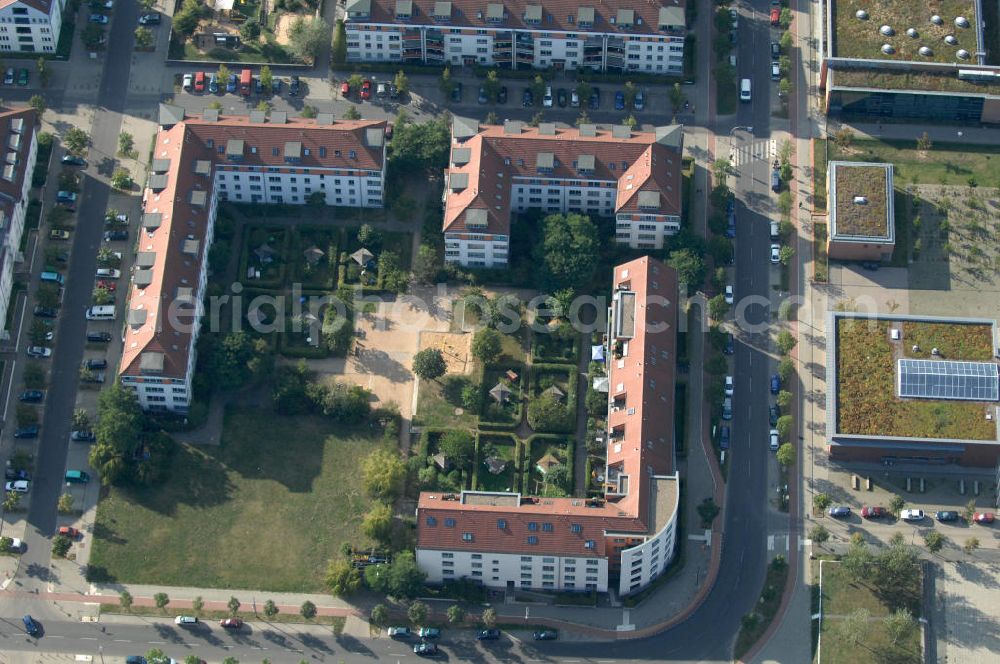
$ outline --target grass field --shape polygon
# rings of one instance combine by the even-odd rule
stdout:
[[[941,184],[967,186],[971,177],[981,186],[995,186],[1000,183],[997,165],[991,159],[997,158],[996,151],[987,145],[934,143],[929,151],[917,151],[916,141],[920,133],[915,131],[912,141],[853,140],[850,146],[843,148],[836,145],[832,140],[828,141],[829,160],[888,162],[894,165],[894,181],[899,188],[905,183],[922,184]],[[817,142],[815,152],[817,161],[821,161],[823,152],[821,143]]]
[[[478,385],[482,371],[478,369],[472,376],[446,376],[436,381],[421,381],[416,415],[414,419],[415,424],[436,428],[458,428],[474,430],[478,422],[478,412],[470,411],[461,407],[460,395],[461,386],[469,382]]]
[[[223,588],[251,588],[287,592],[322,592],[324,571],[329,558],[336,555],[342,542],[363,546],[369,544],[357,531],[362,517],[370,505],[358,470],[361,460],[380,443],[369,429],[351,430],[319,417],[284,418],[262,409],[245,408],[227,411],[222,445],[196,449],[183,446],[174,458],[167,483],[152,488],[129,491],[115,488],[99,503],[91,560],[96,576],[119,582]]]

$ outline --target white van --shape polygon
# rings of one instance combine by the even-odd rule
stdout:
[[[770,227],[770,239],[773,241],[779,239],[780,235],[780,231],[779,222],[774,220],[769,221]]]
[[[86,319],[89,320],[99,321],[104,320],[114,320],[116,314],[114,305],[96,305],[86,309]]]
[[[747,102],[751,101],[751,80],[748,78],[742,78],[740,85],[740,102]]]

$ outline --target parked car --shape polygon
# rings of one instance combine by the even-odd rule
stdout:
[[[769,429],[769,447],[770,451],[775,452],[778,450],[780,445],[779,436],[777,429]]]
[[[96,435],[92,431],[84,430],[78,430],[71,432],[71,440],[75,442],[86,442],[84,443],[96,442]]]
[[[103,384],[105,381],[105,372],[96,372],[91,375],[81,378],[81,382],[88,383],[99,384]]]
[[[588,105],[591,110],[595,110],[599,109],[600,105],[600,90],[597,88],[592,88],[592,92],[590,97],[588,101]]]
[[[159,25],[161,22],[161,14],[154,12],[149,12],[141,15],[138,20],[138,23],[145,26],[150,25]]]
[[[31,615],[25,615],[22,620],[26,633],[30,636],[38,636],[41,631],[40,625],[33,619]]]
[[[13,85],[15,81],[15,70],[12,68],[7,68],[5,73],[4,80],[4,85]]]
[[[409,638],[411,633],[408,627],[388,627],[387,633],[390,638]]]
[[[127,230],[114,230],[110,231],[106,231],[103,237],[105,242],[124,241],[128,239],[129,233]]]
[[[17,84],[20,86],[27,86],[29,82],[30,76],[30,71],[26,68],[21,68],[18,72],[18,77]]]
[[[226,93],[234,93],[237,91],[238,83],[238,78],[235,73],[231,73],[228,78],[226,82]]]
[[[88,472],[77,470],[69,470],[64,474],[64,479],[67,484],[87,484],[90,480],[90,476]]]
[[[485,87],[481,85],[479,88],[478,93],[477,102],[480,104],[485,104],[488,102],[488,98]]]
[[[27,480],[16,480],[5,483],[5,491],[9,492],[24,493],[28,493],[30,486],[30,482]]]
[[[95,370],[107,368],[108,363],[106,359],[102,358],[92,358],[84,361],[83,364],[87,369]]]
[[[227,618],[220,620],[220,626],[226,629],[240,629],[243,625],[243,621],[239,618]]]
[[[436,628],[428,627],[423,627],[418,630],[418,636],[423,639],[436,639],[440,637],[441,633],[440,629]]]
[[[56,192],[56,201],[60,203],[75,203],[78,197],[77,193],[65,190],[61,190]]]
[[[350,85],[348,81],[343,81],[340,87],[340,92],[343,97],[347,97],[350,92]]]
[[[850,507],[846,506],[834,506],[829,509],[828,513],[831,517],[840,518],[845,518],[851,515],[851,511]]]
[[[399,98],[399,91],[397,87],[394,83],[391,82],[387,84],[389,98],[394,100]]]
[[[725,288],[725,292],[724,297],[726,304],[730,305],[734,304],[734,289],[732,285],[727,285]]]
[[[724,390],[725,396],[734,396],[734,378],[730,375],[726,375],[724,381]]]
[[[70,239],[70,235],[69,231],[64,230],[60,229],[52,229],[50,232],[49,237],[51,240],[62,241],[67,241]]]
[[[535,630],[532,635],[534,640],[555,640],[557,637],[557,632],[553,630]]]
[[[565,89],[560,88],[557,92],[556,99],[558,106],[562,108],[566,107],[567,103],[567,93]]]
[[[615,110],[624,110],[625,106],[625,97],[623,91],[616,91],[615,95],[614,106]]]
[[[55,318],[59,315],[57,309],[51,307],[35,306],[33,310],[33,315],[40,318]]]
[[[362,83],[360,91],[360,98],[363,100],[368,100],[371,98],[372,90],[372,82],[366,78]]]
[[[522,107],[530,107],[534,105],[533,94],[530,89],[524,89],[522,96]]]
[[[45,393],[41,390],[25,390],[19,396],[19,401],[27,403],[39,403],[43,401]]]
[[[38,425],[30,425],[28,426],[20,427],[16,429],[13,435],[14,438],[23,439],[32,439],[38,437],[39,429]]]
[[[112,337],[111,333],[105,332],[87,332],[87,341],[94,343],[107,343],[111,341]]]
[[[780,416],[779,408],[775,405],[770,405],[768,411],[768,415],[769,425],[773,427],[777,426],[777,422]]]
[[[96,280],[96,287],[105,289],[111,292],[115,292],[117,288],[117,283],[113,281],[107,280]]]
[[[182,90],[186,91],[190,91],[193,89],[194,79],[193,74],[189,73],[183,75],[182,82]]]
[[[959,513],[956,511],[946,510],[941,511],[937,511],[935,514],[935,519],[940,522],[951,522],[959,520]]]
[[[94,13],[89,15],[88,20],[89,22],[102,25],[105,25],[109,23],[109,19],[107,15]]]
[[[5,469],[5,480],[30,480],[30,473],[24,469],[15,469],[8,465]]]
[[[729,448],[731,440],[731,432],[730,427],[726,425],[722,425],[720,428],[719,447],[721,450],[725,450]]]
[[[215,94],[219,92],[219,86],[217,76],[214,72],[209,77],[208,88],[210,93]]]
[[[726,342],[724,348],[724,354],[729,355],[733,355],[735,350],[735,336],[731,333],[727,333]]]
[[[888,513],[885,508],[878,506],[862,506],[861,515],[863,518],[870,519],[884,518]]]
[[[259,77],[254,77],[254,89],[255,93],[259,95],[264,93],[264,87],[262,82]]]
[[[497,99],[497,103],[502,104],[506,104],[508,97],[508,90],[506,86],[501,86],[498,92]]]
[[[271,94],[280,94],[282,87],[283,83],[282,79],[277,77],[272,77]]]
[[[769,16],[771,25],[776,26],[780,25],[780,9],[776,7],[771,7]]]
[[[992,524],[995,519],[994,513],[990,512],[977,512],[974,513],[973,522],[980,524]]]
[[[779,393],[781,386],[781,380],[779,374],[773,374],[770,379],[770,390],[771,394],[777,395]]]
[[[463,91],[463,86],[461,82],[455,82],[454,86],[452,87],[450,96],[452,102],[456,103],[460,103],[462,101]]]
[[[87,162],[79,156],[69,154],[65,154],[61,159],[61,164],[68,166],[74,166],[87,167]]]
[[[633,106],[634,110],[639,111],[644,110],[645,100],[645,94],[643,89],[639,89],[633,99]]]
[[[205,73],[200,71],[194,73],[194,91],[198,93],[204,92],[206,80],[205,79]]]
[[[770,262],[773,264],[780,264],[780,245],[775,243],[770,245]]]
[[[578,108],[580,105],[580,99],[579,95],[576,91],[572,91],[570,95],[570,108]]]
[[[79,538],[81,532],[76,528],[68,526],[60,526],[57,531],[57,535],[64,536],[74,540]]]
[[[727,421],[732,419],[733,415],[732,406],[732,397],[725,397],[723,401],[722,410],[722,419]]]
[[[29,346],[26,351],[26,352],[29,357],[42,358],[47,358],[51,357],[52,351],[50,348],[42,346]]]
[[[476,635],[477,640],[496,640],[500,638],[500,631],[496,629],[488,629],[484,630],[480,630]]]
[[[107,212],[105,215],[105,224],[112,224],[127,225],[129,222],[129,215],[112,210]]]
[[[552,108],[554,99],[551,87],[550,86],[546,86],[543,96],[542,102],[544,108]]]
[[[98,268],[96,271],[96,278],[103,279],[107,278],[112,279],[116,279],[120,278],[121,274],[120,270],[112,268]]]
[[[178,625],[192,625],[198,623],[198,619],[196,616],[184,615],[179,615],[175,617],[174,623]]]
[[[924,520],[925,516],[923,510],[917,509],[903,509],[900,514],[900,518],[905,521],[915,522]]]
[[[433,643],[424,642],[413,645],[413,653],[422,656],[435,656],[438,652],[438,647]]]
[[[299,75],[293,75],[290,77],[289,94],[291,96],[298,96],[300,92],[301,84]]]

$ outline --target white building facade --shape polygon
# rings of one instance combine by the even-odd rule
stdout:
[[[0,3],[0,52],[6,51],[54,53],[58,42],[61,27],[63,4],[63,0],[16,0],[12,2]]]
[[[24,260],[20,252],[20,245],[23,237],[30,194],[32,173],[37,159],[37,149],[36,112],[30,109],[0,112],[0,147],[5,155],[0,176],[0,259],[0,321],[5,321],[12,293],[13,275],[17,263]],[[2,330],[0,334],[6,339],[9,335],[9,330]]]
[[[486,551],[447,551],[417,548],[416,561],[421,570],[428,574],[427,581],[436,584],[463,579],[468,579],[488,587],[497,588],[510,587],[558,591],[589,591],[606,592],[608,588],[608,562],[606,558],[588,557],[573,557],[553,555],[532,555],[513,553],[493,553]]]

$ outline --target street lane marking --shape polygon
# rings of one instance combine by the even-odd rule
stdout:
[[[131,643],[131,641],[130,640],[122,639],[116,639],[113,641],[123,643]]]

